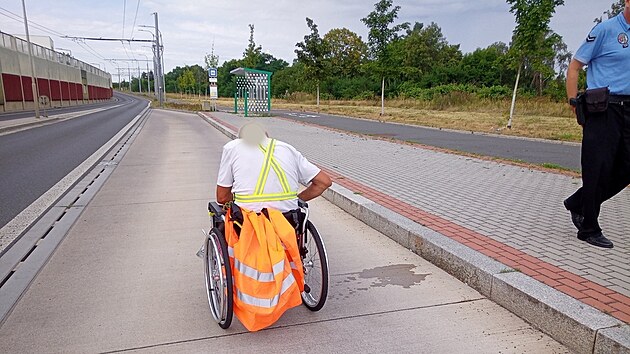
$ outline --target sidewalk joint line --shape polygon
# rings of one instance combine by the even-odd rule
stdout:
[[[397,313],[417,310],[434,308],[462,304],[471,303],[485,300],[492,301],[484,297],[480,298],[450,302],[439,304],[420,306],[384,311],[380,311],[369,313],[354,315],[350,315],[327,319],[318,320],[310,322],[301,322],[292,324],[282,325],[267,328],[258,332],[269,331],[287,328],[298,327],[315,324],[351,319]],[[243,332],[233,333],[189,339],[154,344],[150,345],[133,347],[103,352],[100,353],[104,354],[120,353],[130,351],[154,348],[181,344],[228,337],[234,336],[251,334],[252,332],[245,331]]]

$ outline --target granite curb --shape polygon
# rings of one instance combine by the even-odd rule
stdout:
[[[323,196],[334,204],[363,222],[451,274],[492,300],[528,322],[577,353],[630,353],[630,326],[617,319],[532,278],[450,238],[419,224],[414,221],[349,190],[335,183]],[[232,129],[198,112],[199,116],[228,137],[233,139],[237,136]]]

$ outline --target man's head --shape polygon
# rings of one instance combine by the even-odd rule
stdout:
[[[630,23],[630,0],[625,0],[624,16],[627,22]]]
[[[259,123],[254,121],[250,121],[241,127],[238,134],[239,138],[244,140],[248,144],[253,146],[257,146],[260,144],[262,144],[269,135],[268,135],[267,131],[263,125]]]

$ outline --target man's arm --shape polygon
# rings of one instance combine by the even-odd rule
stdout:
[[[230,187],[224,187],[217,185],[216,195],[217,201],[218,203],[222,205],[232,201],[233,199],[232,188]]]
[[[308,201],[313,199],[319,196],[327,189],[332,185],[332,181],[328,175],[321,170],[311,181],[310,185],[304,190],[298,194],[298,198],[304,201]]]
[[[584,66],[584,64],[574,58],[570,63],[567,73],[566,88],[567,96],[569,100],[577,97],[578,89],[578,80],[580,71]],[[576,108],[572,106],[572,109],[575,115],[576,112]]]

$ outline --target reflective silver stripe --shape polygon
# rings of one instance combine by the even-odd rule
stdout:
[[[234,267],[242,274],[256,281],[263,282],[271,282],[275,281],[275,276],[281,274],[284,270],[285,261],[283,260],[277,263],[273,267],[273,272],[261,272],[253,268],[246,265],[235,258],[234,261]]]
[[[296,270],[298,269],[295,263],[294,262],[290,262],[290,264],[291,268]]]
[[[283,280],[281,291],[279,295],[275,295],[273,298],[269,299],[259,298],[249,295],[243,293],[236,289],[236,295],[239,300],[246,304],[259,307],[267,308],[271,308],[277,306],[279,301],[280,296],[284,294],[296,281],[291,273]]]
[[[229,246],[228,247],[228,251],[229,257],[233,257],[232,258],[234,257],[234,248]]]

